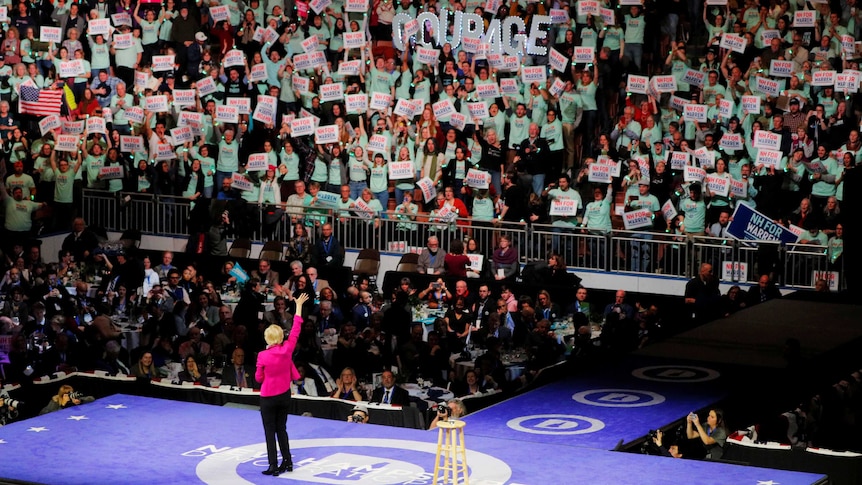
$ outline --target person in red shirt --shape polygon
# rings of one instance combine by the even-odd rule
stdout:
[[[450,277],[461,278],[467,278],[467,270],[470,266],[470,260],[464,253],[464,245],[461,240],[455,239],[450,245],[449,252],[445,255],[444,266],[445,274]]]

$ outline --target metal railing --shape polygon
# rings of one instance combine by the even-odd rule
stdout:
[[[344,210],[312,208],[287,208],[280,213],[272,207],[248,203],[242,215],[244,224],[252,234],[242,236],[261,242],[272,240],[288,241],[294,236],[296,224],[303,224],[312,243],[319,235],[319,227],[325,223],[332,223],[334,235],[347,250],[373,248],[400,255],[424,247],[429,236],[436,235],[445,249],[452,240],[476,240],[477,251],[489,260],[502,235],[510,235],[522,263],[547,260],[552,252],[559,253],[570,268],[637,275],[656,274],[688,279],[696,275],[702,262],[712,264],[716,276],[725,283],[756,284],[759,274],[770,273],[779,276],[779,283],[786,287],[805,289],[814,287],[814,275],[842,269],[830,267],[825,247],[803,244],[780,245],[774,242],[729,239],[700,236],[689,237],[658,232],[615,230],[607,234],[582,228],[535,224],[530,225],[462,219],[440,222],[421,214],[414,219],[399,219],[391,211],[369,220]],[[189,234],[192,201],[180,197],[84,189],[82,215],[89,224],[118,232],[134,227],[145,234],[184,236]]]

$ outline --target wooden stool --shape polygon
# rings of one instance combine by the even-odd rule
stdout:
[[[464,485],[469,485],[468,469],[466,458],[466,450],[464,440],[464,429],[466,422],[459,420],[451,420],[447,421],[438,421],[438,439],[433,483],[437,485],[440,472],[443,472],[442,483],[449,483],[449,472],[453,473],[451,483],[458,483],[459,471],[463,479]],[[460,453],[460,463],[457,461]]]

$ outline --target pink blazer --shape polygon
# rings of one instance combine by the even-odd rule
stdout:
[[[302,317],[294,316],[293,325],[287,340],[281,344],[269,348],[259,353],[257,359],[257,366],[255,376],[256,380],[261,383],[260,394],[263,398],[281,394],[289,390],[291,382],[301,377],[292,360],[292,355],[297,344],[302,325]]]

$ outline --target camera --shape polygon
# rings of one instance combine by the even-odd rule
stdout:
[[[18,400],[0,396],[0,397],[3,401],[3,402],[2,406],[8,408],[16,409],[24,403]]]
[[[364,418],[365,417],[360,414],[356,413],[351,416],[351,421],[354,423],[362,423],[364,422]]]
[[[83,398],[83,394],[79,391],[74,391],[70,393],[69,392],[69,396],[70,400],[79,400]]]
[[[436,290],[442,289],[441,288],[441,284],[439,283],[432,283],[432,288]]]
[[[439,419],[448,419],[450,415],[451,411],[449,407],[445,405],[440,405],[437,410]]]

